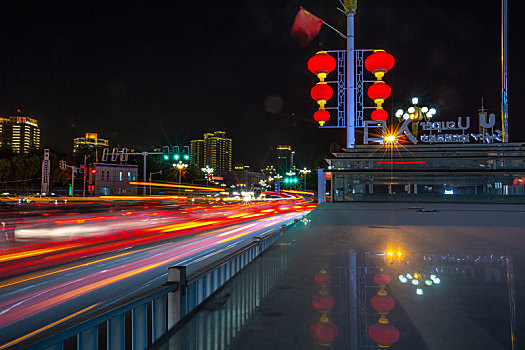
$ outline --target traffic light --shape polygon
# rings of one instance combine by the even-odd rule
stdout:
[[[120,161],[123,162],[127,162],[128,158],[128,154],[127,153],[128,149],[127,148],[123,148],[121,153],[120,156]]]
[[[109,153],[109,148],[104,148],[103,151],[102,158],[102,162],[106,162],[108,161]]]
[[[63,160],[62,159],[59,163],[60,169],[62,170],[66,170],[66,162]]]
[[[168,146],[163,146],[163,156],[164,160],[169,160],[170,156],[170,147]]]
[[[178,161],[180,160],[180,150],[179,146],[173,146],[173,160]]]
[[[184,146],[182,149],[181,155],[182,153],[182,160],[188,162],[190,158],[189,153],[189,146]]]

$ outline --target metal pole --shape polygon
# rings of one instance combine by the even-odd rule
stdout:
[[[350,306],[350,349],[355,350],[357,349],[358,327],[358,310],[357,277],[357,268],[356,253],[354,250],[350,250],[349,255],[349,272]]]
[[[84,166],[83,183],[83,197],[85,197],[85,190],[87,173],[87,162],[86,164],[87,159],[87,155],[85,155],[84,158]]]
[[[501,105],[501,110],[503,138],[503,142],[509,142],[508,111],[508,100],[507,77],[508,75],[507,66],[507,16],[508,0],[502,0],[501,29],[501,50],[502,78]]]
[[[149,194],[151,197],[151,186],[152,178],[152,174],[150,171],[149,180],[149,184],[150,182],[149,189]]]
[[[146,181],[146,160],[148,153],[149,152],[142,152],[143,158],[143,181]],[[146,186],[143,186],[143,195],[146,196]]]
[[[71,194],[72,192],[72,197],[74,197],[74,177],[75,167],[73,166],[71,167],[72,173],[72,189]]]
[[[178,192],[180,196],[180,190],[181,180],[181,176],[182,168],[179,168],[179,187]]]
[[[355,148],[355,101],[354,97],[355,91],[354,80],[354,17],[357,6],[357,0],[345,0],[346,13],[347,19],[347,31],[346,74],[346,114],[347,148]]]
[[[506,257],[507,276],[508,292],[510,315],[510,320],[511,342],[512,350],[517,349],[516,338],[517,325],[516,318],[516,312],[515,291],[514,276],[513,265],[511,257]]]

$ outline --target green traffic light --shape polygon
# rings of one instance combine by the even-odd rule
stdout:
[[[299,181],[297,180],[299,179],[295,178],[292,180],[296,183]]]
[[[169,159],[169,156],[168,155],[164,155],[164,159],[167,160]]]
[[[174,160],[179,160],[180,156],[177,154],[174,155]]]
[[[185,154],[187,155],[184,155],[184,159],[187,160],[189,160],[189,155]]]

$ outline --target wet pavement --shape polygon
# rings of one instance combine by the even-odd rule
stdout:
[[[275,244],[224,286],[156,346],[161,349],[326,349],[367,349],[389,344],[394,349],[509,349],[513,348],[512,333],[516,350],[523,344],[524,299],[525,205],[428,203],[324,203],[291,229]]]

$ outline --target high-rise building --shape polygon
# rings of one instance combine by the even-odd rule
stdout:
[[[6,117],[0,117],[0,148],[5,147],[12,150],[15,153],[27,153],[32,149],[38,149],[40,146],[40,129],[36,120],[32,118],[23,116],[10,116]]]
[[[109,146],[109,140],[105,139],[99,138],[97,133],[86,133],[84,137],[78,137],[73,140],[73,152],[76,153],[82,150],[94,150],[98,148],[103,148]]]
[[[222,131],[216,131],[213,133],[208,133],[204,134],[204,163],[212,168],[216,171],[232,171],[232,140],[226,137],[226,133]]]
[[[198,140],[191,140],[190,145],[190,161],[191,163],[196,165],[200,168],[202,168],[206,165],[204,161],[204,154],[205,142],[202,138]]]
[[[291,146],[287,145],[280,145],[276,147],[277,173],[281,175],[294,169],[294,161],[295,151],[292,150]]]
[[[208,166],[214,169],[214,171],[232,171],[232,140],[226,137],[226,133],[222,131],[216,131],[212,133],[205,133],[203,139],[193,140],[190,143],[190,161],[200,167]]]

